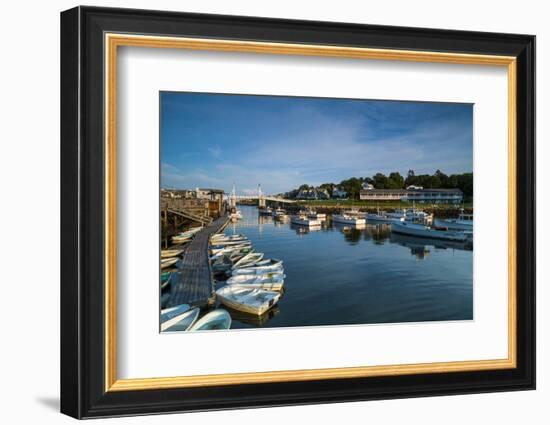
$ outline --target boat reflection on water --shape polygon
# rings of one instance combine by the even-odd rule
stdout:
[[[290,228],[295,231],[297,235],[301,236],[311,233],[309,232],[314,232],[322,230],[322,225],[320,224],[316,226],[306,226],[290,223]]]
[[[365,228],[363,237],[365,241],[372,240],[376,244],[382,244],[386,242],[389,238],[391,234],[391,225],[383,223],[373,224],[368,223]]]
[[[411,250],[411,255],[415,256],[419,259],[424,259],[430,252],[429,247],[433,247],[436,249],[449,249],[473,251],[471,242],[465,241],[464,242],[443,240],[431,239],[399,234],[391,233],[389,239],[391,243],[395,243],[408,248]]]
[[[243,324],[248,325],[255,327],[262,327],[266,324],[277,315],[279,314],[280,310],[279,306],[277,305],[259,316],[250,314],[229,308],[224,306],[230,315],[233,321],[237,321]]]
[[[274,221],[273,217],[270,215],[259,215],[258,218],[258,223],[259,225],[272,224]]]
[[[332,221],[332,227],[336,230],[340,231],[343,234],[346,241],[353,245],[358,243],[363,237],[363,231],[366,229],[367,225],[363,223],[361,224],[357,224],[353,225],[340,223],[338,222]]]

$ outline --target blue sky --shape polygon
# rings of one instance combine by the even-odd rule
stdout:
[[[382,101],[287,97],[161,92],[160,96],[161,112],[161,187],[168,188],[216,187],[229,191],[235,181],[238,193],[255,193],[260,182],[264,193],[274,194],[288,191],[302,184],[317,185],[327,182],[337,182],[350,177],[367,177],[379,172],[387,174],[395,170],[405,175],[410,168],[418,174],[433,173],[438,168],[448,174],[473,171],[472,147],[473,119],[473,106],[469,104]]]

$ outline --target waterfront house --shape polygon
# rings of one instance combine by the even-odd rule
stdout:
[[[398,201],[435,204],[441,203],[452,204],[460,204],[463,200],[463,194],[461,190],[457,188],[443,189],[426,189],[414,187],[409,187],[406,189],[364,189],[360,191],[360,199],[374,201]]]
[[[348,195],[348,193],[341,188],[339,187],[335,187],[333,191],[332,198],[335,199],[347,199]]]

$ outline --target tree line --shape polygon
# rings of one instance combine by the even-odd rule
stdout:
[[[467,173],[447,175],[438,169],[433,175],[425,174],[415,174],[414,170],[409,170],[405,178],[398,172],[392,172],[388,175],[381,173],[377,173],[370,177],[354,177],[344,180],[337,184],[333,183],[323,183],[318,187],[325,190],[332,197],[337,187],[347,193],[349,198],[354,199],[358,199],[364,183],[372,184],[377,189],[402,189],[412,185],[415,186],[420,186],[426,189],[449,188],[459,188],[463,193],[466,201],[473,197],[473,173]],[[300,190],[305,190],[312,189],[315,187],[304,184],[297,189],[290,191],[287,195],[296,196]]]

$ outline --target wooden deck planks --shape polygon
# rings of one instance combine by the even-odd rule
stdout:
[[[229,218],[225,216],[214,221],[198,233],[188,245],[182,260],[178,264],[179,272],[179,279],[172,283],[170,298],[166,307],[176,306],[181,304],[200,305],[205,305],[212,296],[214,290],[208,251],[209,247],[209,240],[212,235],[220,231],[227,225]]]

